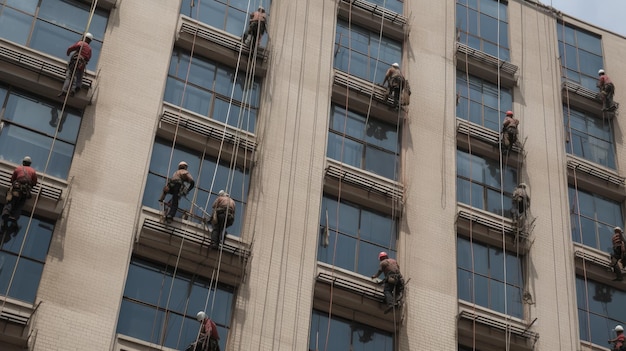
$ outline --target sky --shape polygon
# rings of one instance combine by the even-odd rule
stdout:
[[[626,14],[626,0],[538,0],[543,4],[551,6],[566,14],[589,23],[616,33],[626,37],[626,21],[624,17]]]

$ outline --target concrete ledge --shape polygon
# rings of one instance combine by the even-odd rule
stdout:
[[[577,183],[579,188],[610,198],[617,201],[623,201],[626,197],[625,187],[626,183],[626,178],[623,177],[615,170],[607,168],[571,154],[567,154],[567,163],[568,179],[571,185]]]
[[[338,16],[347,20],[349,19],[353,22],[377,33],[381,31],[381,23],[383,34],[386,36],[403,42],[405,37],[408,19],[404,16],[398,13],[389,10],[381,6],[362,0],[341,0],[338,7]]]
[[[456,46],[456,59],[457,67],[464,71],[468,68],[470,74],[475,75],[493,82],[498,82],[498,78],[501,85],[510,88],[517,85],[517,79],[515,75],[518,69],[517,66],[476,49],[470,47],[457,41]],[[499,78],[497,73],[500,73]]]

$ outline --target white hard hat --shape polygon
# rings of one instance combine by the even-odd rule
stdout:
[[[624,328],[620,325],[618,325],[613,329],[617,332],[623,332],[624,330]]]
[[[92,40],[93,40],[93,36],[92,34],[88,32],[88,33],[85,34],[85,38]]]
[[[223,190],[221,190],[218,192],[218,196],[223,196],[225,193],[225,191]]]
[[[605,73],[606,72],[602,69],[601,68],[598,72],[598,75],[601,75]]]
[[[263,7],[261,6],[259,6],[258,9],[258,11],[263,11],[264,12],[265,11]]]
[[[521,183],[520,182],[519,187],[525,188],[527,185],[525,183]]]
[[[201,322],[202,321],[207,318],[207,316],[205,312],[201,311],[197,313],[197,318],[196,316],[197,321]]]
[[[178,167],[179,169],[183,167],[188,167],[188,165],[185,161],[181,161],[178,165]]]
[[[25,156],[22,161],[22,163],[24,163],[31,164],[32,162],[32,160],[30,156]]]
[[[615,227],[614,228],[614,232],[616,231],[623,232],[621,227],[617,226]]]
[[[399,68],[400,67],[398,63],[393,63],[392,66],[393,67]]]

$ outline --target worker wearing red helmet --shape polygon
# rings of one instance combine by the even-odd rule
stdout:
[[[512,111],[507,111],[506,116],[503,122],[502,132],[503,136],[502,138],[503,142],[503,146],[505,149],[510,151],[513,146],[517,141],[519,120],[515,119]]]
[[[399,264],[395,259],[389,258],[387,252],[380,252],[378,256],[380,262],[378,271],[370,278],[374,279],[380,276],[381,273],[384,273],[385,277],[383,281],[384,283],[384,288],[385,302],[388,307],[385,314],[395,307],[394,291],[395,289],[395,296],[399,297],[404,289],[404,281],[400,271]]]

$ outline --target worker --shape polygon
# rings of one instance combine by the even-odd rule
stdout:
[[[386,73],[385,78],[383,82],[383,87],[387,83],[388,92],[387,94],[392,96],[393,100],[393,105],[397,111],[400,107],[400,94],[403,90],[405,83],[405,79],[400,70],[400,67],[398,63],[393,63]]]
[[[31,166],[32,161],[31,157],[27,156],[22,159],[22,165],[15,168],[11,177],[11,185],[6,197],[6,203],[2,211],[2,222],[1,231],[3,232],[17,229],[17,222],[27,199],[32,197],[31,192],[32,188],[37,184],[37,175],[35,170]]]
[[[199,311],[196,318],[201,323],[201,327],[199,336],[197,341],[188,346],[185,351],[220,351],[219,342],[219,336],[216,324],[207,316],[205,312]]]
[[[390,312],[396,305],[396,297],[398,302],[400,301],[404,288],[404,281],[400,271],[399,264],[395,259],[389,258],[387,252],[380,252],[378,257],[379,259],[379,270],[370,278],[375,279],[379,277],[381,273],[384,273],[385,277],[382,282],[384,283],[384,289],[385,303],[387,306],[385,313]]]
[[[259,5],[259,8],[248,17],[250,17],[248,29],[243,38],[245,44],[249,44],[250,43],[253,48],[258,41],[263,35],[266,31],[267,21],[267,16],[263,7]]]
[[[229,197],[231,196],[223,190],[220,190],[217,197],[212,206],[213,210],[211,221],[213,228],[211,235],[211,248],[217,248],[221,241],[223,234],[225,237],[225,229],[229,227],[234,223],[235,209],[235,201]]]
[[[525,183],[520,183],[516,188],[513,193],[513,214],[514,220],[516,220],[525,214],[526,210],[530,207],[530,198],[526,190],[527,186]]]
[[[81,89],[82,79],[84,71],[92,55],[92,50],[89,44],[93,39],[93,35],[90,33],[86,33],[84,39],[79,41],[67,49],[66,54],[68,56],[73,53],[67,66],[66,73],[66,78],[61,92],[58,96],[60,97],[65,95],[69,92],[70,96],[72,96]],[[72,81],[72,75],[74,75],[74,79]]]
[[[519,120],[515,119],[512,111],[507,111],[506,116],[503,122],[502,132],[503,148],[510,151],[517,141]]]
[[[624,263],[623,258],[626,251],[625,242],[622,229],[619,227],[614,227],[614,234],[611,239],[613,247],[613,252],[611,256],[611,263],[614,271],[616,275],[615,281],[623,281],[622,272],[622,268]]]
[[[608,340],[608,342],[613,344],[612,350],[615,351],[622,351],[626,350],[625,340],[626,338],[624,334],[624,329],[621,325],[617,325],[614,329],[615,333],[616,333],[616,337],[613,339]]]
[[[192,190],[195,184],[194,180],[188,171],[188,165],[185,161],[181,161],[178,165],[178,169],[167,182],[167,184],[163,189],[159,202],[163,202],[165,198],[166,194],[172,194],[169,207],[169,210],[166,215],[166,222],[171,223],[177,212],[179,203],[180,197],[186,196],[189,191]],[[188,186],[184,185],[188,182]]]
[[[614,111],[617,107],[613,100],[615,89],[614,85],[608,75],[606,75],[604,70],[600,69],[598,72],[599,78],[596,85],[600,89],[600,93],[603,104],[602,111]]]

